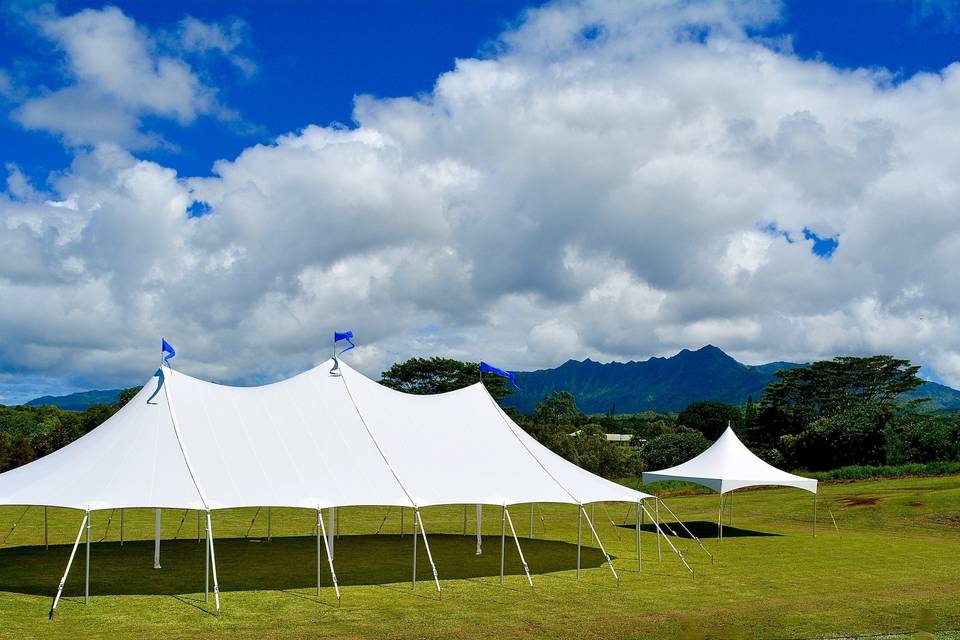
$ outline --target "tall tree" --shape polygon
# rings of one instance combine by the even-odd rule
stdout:
[[[739,426],[742,418],[740,410],[736,407],[721,402],[709,401],[702,401],[689,404],[678,416],[677,421],[679,425],[700,431],[705,437],[711,440],[716,440],[728,426]]]
[[[396,363],[383,373],[380,382],[386,386],[401,391],[414,394],[432,394],[448,392],[474,384],[480,380],[479,363],[465,362],[449,358],[434,357],[430,358],[412,358],[400,363]],[[507,386],[504,378],[491,374],[483,375],[483,384],[494,398],[499,401],[508,395],[511,391]]]

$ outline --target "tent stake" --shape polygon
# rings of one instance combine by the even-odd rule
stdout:
[[[220,615],[220,600],[215,558],[214,540],[212,532],[212,528],[210,511],[206,510],[206,525],[209,555],[210,559],[210,565],[212,569],[213,577],[215,605],[216,607],[216,614]]]
[[[84,603],[85,605],[89,603],[89,590],[90,568],[90,536],[91,524],[90,511],[87,509],[86,528],[86,548],[85,571],[85,582]]]
[[[511,530],[524,571],[531,589],[534,589],[534,587],[527,563],[521,549],[517,535],[510,515],[508,509],[504,505],[504,513]]]
[[[438,594],[439,594],[442,599],[442,592],[439,581],[437,572],[427,538],[425,530],[419,510],[419,508],[415,508],[415,516],[416,520],[419,524],[425,548],[431,567]]]
[[[708,551],[699,538],[692,533],[682,520],[679,519],[676,515],[669,507],[665,501],[660,501],[664,507],[690,536],[697,542],[700,547],[711,559],[711,564],[715,563],[713,554]]]
[[[323,520],[319,508],[318,510],[318,519],[321,535],[318,537],[322,538],[326,548],[328,562],[332,577],[332,581],[335,591],[337,599],[338,607],[340,606],[340,600],[341,596],[334,568],[332,551],[329,543],[328,534],[325,529]],[[321,561],[318,547],[318,596],[320,589],[320,563]]]
[[[154,569],[161,569],[160,558],[160,540],[161,518],[161,509],[157,508],[155,511],[155,538],[154,561]]]
[[[662,535],[663,538],[677,555],[690,572],[691,576],[695,576],[694,570],[690,566],[685,559],[683,555],[673,544],[670,540],[663,532],[658,523],[654,521],[654,525],[658,534],[658,540]],[[642,506],[643,509],[651,519],[653,522],[653,517],[650,515],[645,506]]]
[[[578,517],[577,540],[577,555],[576,576],[579,580],[581,571],[581,548],[582,526],[582,504],[578,503]]]
[[[61,597],[65,582],[68,576],[83,533],[89,519],[89,511],[85,511],[83,521],[82,521],[64,573],[59,583],[48,618],[52,619],[55,613],[59,601]]]
[[[584,518],[586,518],[588,525],[602,552],[606,560],[611,571],[617,582],[617,586],[619,587],[620,583],[619,575],[617,573],[613,565],[612,559],[606,551],[597,533],[591,518],[587,517],[587,516],[581,505]]]

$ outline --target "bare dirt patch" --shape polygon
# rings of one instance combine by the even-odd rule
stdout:
[[[865,506],[870,506],[878,504],[882,500],[878,497],[864,496],[853,496],[851,497],[841,498],[837,501],[848,507]]]

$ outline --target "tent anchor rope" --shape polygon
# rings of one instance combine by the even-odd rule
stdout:
[[[670,540],[663,532],[658,523],[649,512],[645,506],[642,506],[643,512],[653,521],[657,531],[659,533],[658,540],[662,536],[663,538],[682,561],[691,574],[691,576],[695,576],[695,573],[686,560],[683,555],[673,544]]]
[[[186,518],[189,512],[189,509],[185,509],[182,516],[179,524],[174,536],[173,536],[172,540],[177,540],[180,533],[184,524]]]
[[[244,533],[244,538],[248,538],[254,524],[262,508],[263,507],[257,507],[256,511],[251,521],[245,534]]]
[[[89,512],[85,512],[74,544],[64,573],[60,580],[49,614],[49,619],[53,618],[74,559],[85,527],[89,519]]]
[[[616,533],[617,539],[619,541],[621,540],[620,529],[615,522],[611,516],[607,508],[605,503],[601,503],[601,506],[604,511],[605,515]]]
[[[698,537],[694,535],[682,520],[678,518],[666,502],[661,499],[660,502],[664,507],[675,519],[687,533],[693,539],[697,542],[700,547],[711,559],[711,564],[714,564],[714,557],[712,553],[707,550]]]
[[[25,509],[17,519],[2,541],[2,544],[6,544],[8,539],[17,527],[30,508],[28,505]]]
[[[109,532],[111,526],[112,520],[115,510],[116,509],[112,509],[109,516],[104,532],[101,537],[97,542],[103,542],[106,538]]]
[[[579,506],[586,520],[593,535],[597,542],[606,560],[611,571],[617,582],[617,586],[620,587],[620,579],[614,567],[612,559],[606,551],[601,541],[591,520],[584,510],[583,504]]]
[[[528,565],[523,554],[509,511],[505,505],[504,507],[504,514],[511,530],[521,562],[529,584],[532,590],[535,589],[529,570]],[[501,570],[501,577],[502,575],[502,568]]]
[[[376,532],[376,536],[380,534],[391,512],[393,507],[388,507],[386,512]]]

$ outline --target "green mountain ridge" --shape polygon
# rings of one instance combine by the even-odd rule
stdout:
[[[758,365],[743,365],[714,345],[708,345],[694,351],[684,349],[670,358],[656,357],[643,361],[600,363],[587,359],[583,361],[569,360],[557,368],[515,373],[520,389],[504,399],[504,404],[523,412],[531,412],[540,400],[557,391],[569,391],[574,395],[579,408],[586,413],[600,413],[614,410],[618,413],[633,413],[648,410],[664,412],[679,411],[693,402],[711,400],[737,405],[744,404],[750,395],[755,401],[760,399],[766,386],[775,380],[776,371],[805,365],[800,363],[776,362]],[[932,382],[927,382],[908,394],[903,399],[931,398],[923,407],[930,410],[960,408],[960,391]]]
[[[114,404],[118,399],[121,389],[111,390],[93,390],[74,393],[62,396],[43,396],[23,403],[28,406],[55,406],[61,409],[75,411],[82,411],[93,405],[102,404]]]

